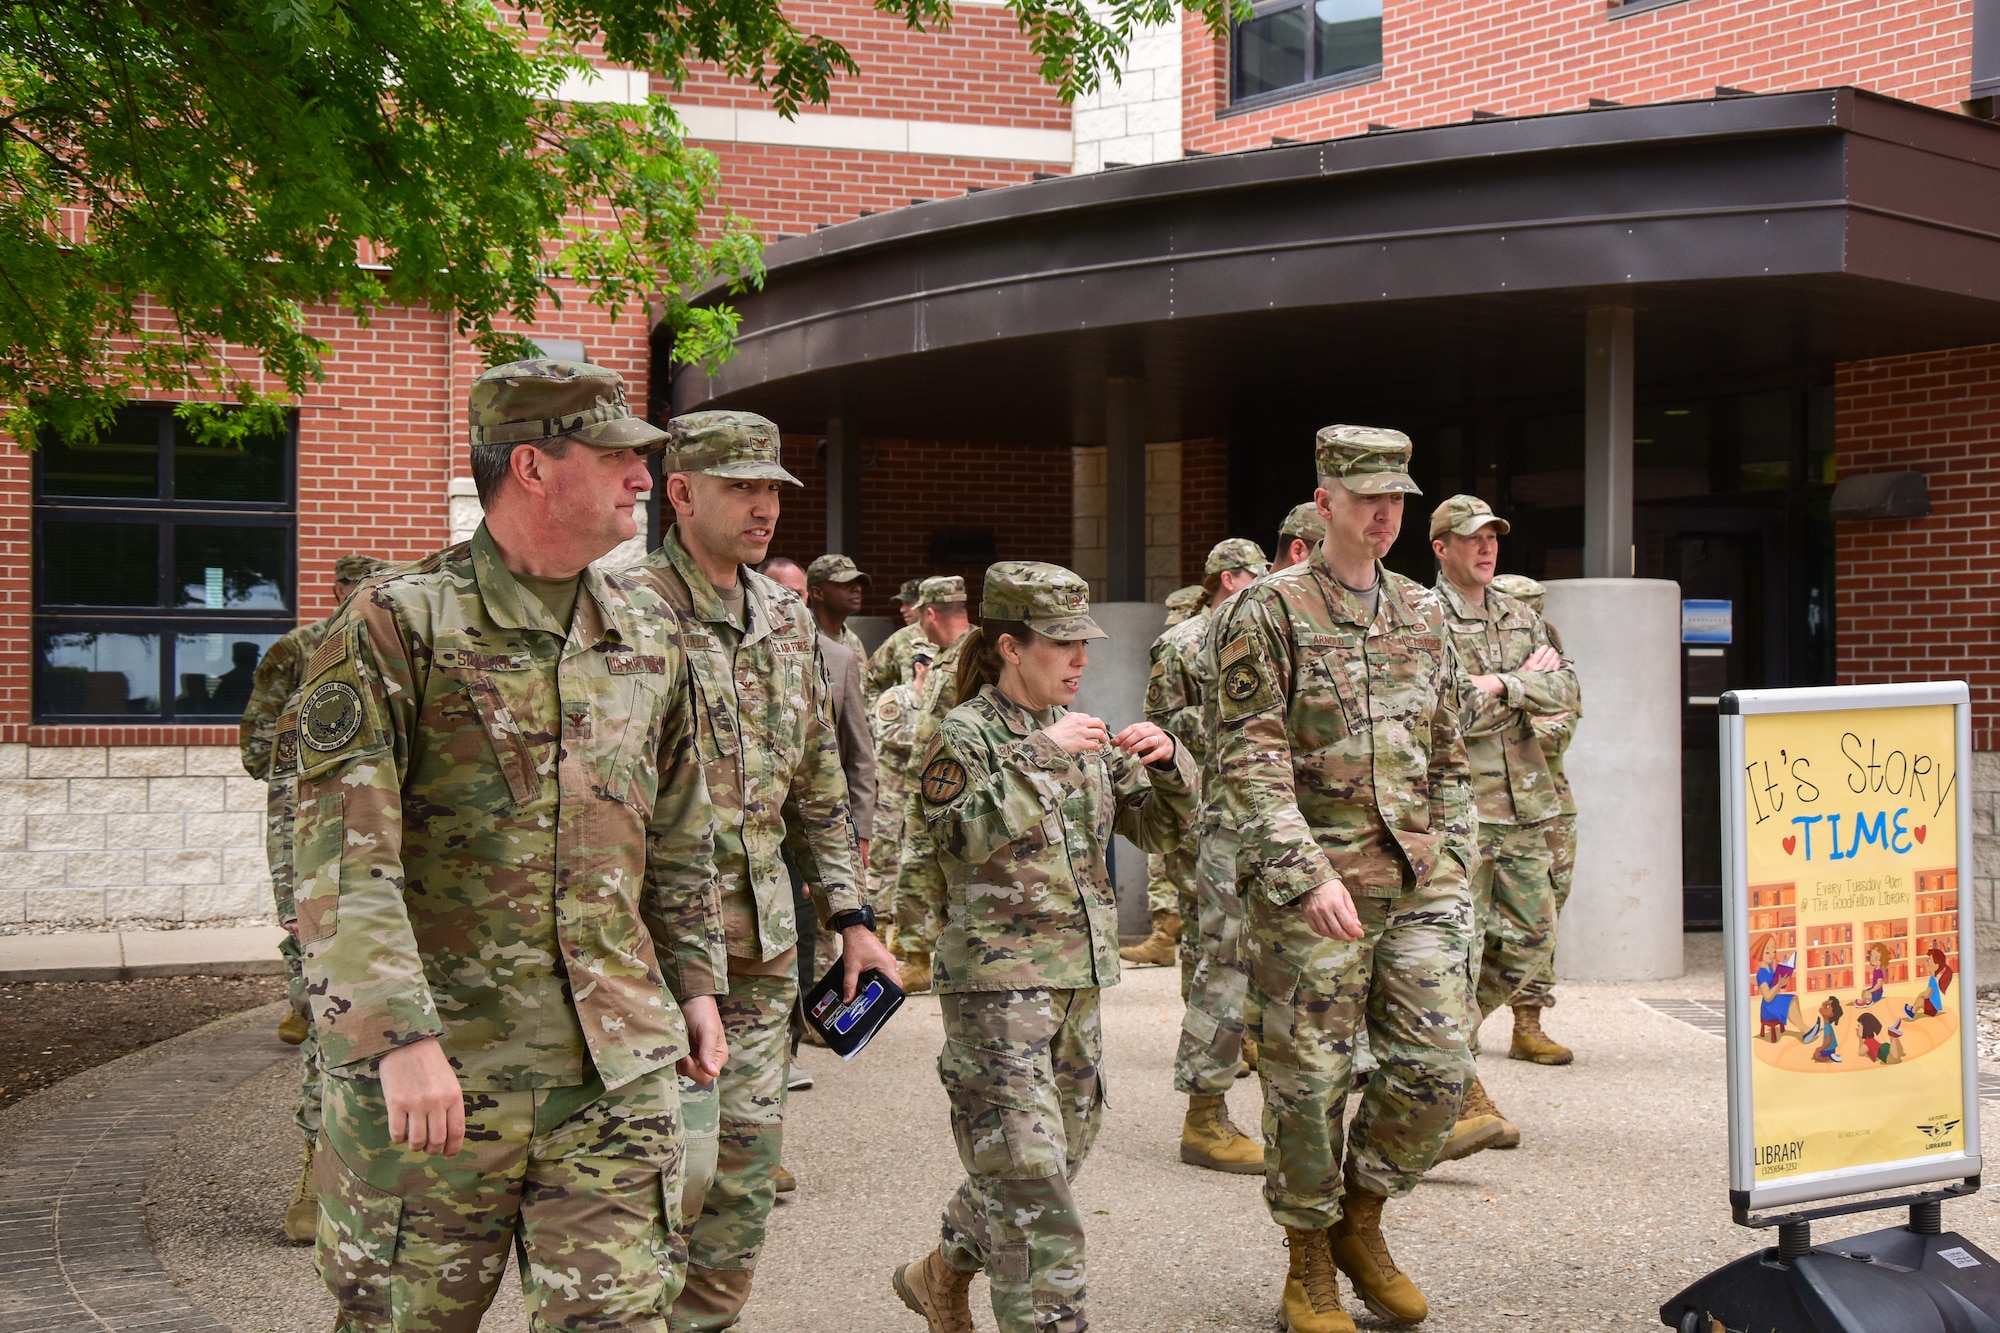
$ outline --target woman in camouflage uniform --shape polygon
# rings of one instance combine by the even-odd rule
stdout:
[[[1084,1237],[1070,1186],[1099,1127],[1102,1099],[1099,991],[1119,979],[1116,907],[1104,854],[1113,830],[1147,850],[1172,850],[1191,816],[1195,775],[1192,761],[1160,727],[1140,721],[1113,736],[1099,719],[1069,710],[1088,659],[1086,640],[1106,637],[1088,615],[1087,586],[1067,569],[1035,562],[1002,562],[988,569],[979,618],[960,655],[959,699],[919,763],[919,800],[947,886],[945,924],[935,950],[935,988],[941,995],[946,1041],[938,1063],[967,1180],[945,1208],[940,1248],[895,1272],[896,1292],[939,1333],[973,1333],[966,1293],[975,1272],[987,1270],[999,1333],[1082,1333],[1084,1318]]]

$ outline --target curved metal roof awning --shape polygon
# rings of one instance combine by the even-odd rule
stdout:
[[[674,407],[745,406],[805,433],[838,416],[868,434],[1071,443],[1102,438],[1106,377],[1143,378],[1147,439],[1219,434],[1249,400],[1431,407],[1582,392],[1583,312],[1610,303],[1636,308],[1640,391],[2000,340],[2000,127],[1850,89],[1578,112],[1385,133],[1064,178],[909,207],[771,246],[765,288],[732,299],[742,318],[738,355],[711,377],[684,366],[673,378]]]

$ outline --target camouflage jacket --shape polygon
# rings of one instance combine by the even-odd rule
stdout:
[[[768,964],[788,954],[798,942],[793,890],[782,852],[790,850],[804,880],[820,888],[827,913],[859,908],[857,849],[832,707],[832,689],[819,651],[817,623],[794,593],[764,576],[742,568],[745,624],[739,626],[672,528],[657,551],[625,572],[658,597],[661,612],[678,626],[694,683],[697,743],[718,825],[715,850],[730,957]]]
[[[1534,734],[1533,717],[1580,712],[1580,694],[1574,669],[1566,662],[1555,672],[1515,672],[1536,649],[1551,642],[1542,618],[1525,603],[1487,587],[1484,606],[1475,606],[1440,576],[1436,590],[1446,606],[1446,627],[1464,673],[1462,719],[1478,817],[1481,823],[1529,825],[1559,814],[1559,799],[1544,751]],[[1470,676],[1497,674],[1506,688],[1503,695],[1489,695],[1470,685]]]
[[[1382,589],[1373,619],[1334,577],[1317,549],[1308,561],[1263,578],[1239,594],[1227,617],[1217,652],[1217,800],[1243,813],[1243,872],[1273,903],[1284,904],[1338,875],[1352,894],[1391,898],[1416,884],[1447,876],[1461,884],[1476,860],[1466,761],[1458,714],[1459,667],[1443,631],[1444,607],[1435,594],[1377,564]]]
[[[1119,976],[1116,903],[1104,856],[1114,830],[1145,850],[1164,852],[1176,848],[1192,812],[1195,769],[1184,747],[1165,766],[1152,769],[1111,746],[1072,757],[1044,733],[1067,709],[1035,715],[989,686],[949,713],[918,779],[919,794],[946,888],[944,925],[935,949],[934,984],[940,992],[1110,986]]]
[[[709,807],[694,743],[687,664],[666,626],[635,608],[631,581],[586,570],[568,632],[513,580],[483,524],[471,539],[369,584],[345,606],[310,663],[298,708],[297,912],[308,988],[327,1066],[351,1066],[426,1036],[438,1036],[468,1091],[580,1085],[593,1067],[609,1088],[671,1063],[688,1051],[678,1000],[722,991],[724,960]]]
[[[871,709],[871,728],[876,749],[877,799],[875,822],[875,842],[892,844],[900,856],[918,716],[918,700],[913,683],[894,683],[884,690]]]
[[[1151,663],[1145,709],[1147,719],[1167,730],[1189,751],[1200,770],[1209,748],[1203,722],[1203,698],[1197,664],[1211,620],[1211,612],[1206,607],[1161,634],[1150,649]]]
[[[259,663],[254,676],[251,696],[242,716],[239,733],[239,749],[243,767],[252,777],[268,781],[272,774],[273,745],[283,710],[302,682],[309,659],[326,636],[332,622],[331,618],[293,628],[272,645]]]
[[[926,641],[917,625],[913,623],[898,627],[872,654],[866,657],[867,666],[864,678],[864,688],[872,700],[884,691],[895,684],[910,684],[913,678],[913,666],[916,649]]]
[[[917,787],[919,773],[948,713],[957,705],[957,678],[962,646],[967,635],[936,654],[920,695],[913,735],[911,766],[904,777],[907,794],[903,826],[905,839],[895,895],[898,933],[922,947],[935,942],[943,914],[946,888],[937,860]]]

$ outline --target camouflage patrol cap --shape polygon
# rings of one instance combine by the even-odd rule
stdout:
[[[1528,605],[1537,612],[1541,610],[1546,590],[1543,584],[1536,580],[1522,575],[1507,574],[1494,577],[1489,586]]]
[[[964,578],[960,576],[940,576],[925,579],[921,582],[916,603],[917,608],[953,604],[964,604],[967,599]]]
[[[1241,538],[1228,538],[1217,544],[1207,556],[1203,573],[1207,577],[1234,570],[1249,570],[1260,575],[1268,571],[1269,563],[1260,547],[1252,540]]]
[[[1338,477],[1348,490],[1361,495],[1403,494],[1418,495],[1422,494],[1407,472],[1412,446],[1406,434],[1391,429],[1349,425],[1335,425],[1323,428],[1316,434],[1316,463],[1319,476]]]
[[[1018,621],[1047,638],[1068,642],[1109,637],[1089,615],[1088,584],[1072,571],[1053,564],[1031,561],[1000,561],[987,569],[979,613],[982,621]]]
[[[623,379],[617,372],[588,363],[534,357],[490,368],[477,377],[469,390],[468,411],[471,445],[538,443],[567,436],[594,447],[652,452],[667,438],[665,433],[632,414],[627,403]]]
[[[1170,627],[1184,622],[1196,614],[1207,599],[1207,589],[1201,584],[1194,584],[1180,588],[1169,594],[1164,600],[1166,611],[1166,626]]]
[[[1511,530],[1509,522],[1496,516],[1488,503],[1476,496],[1460,494],[1446,499],[1432,512],[1429,528],[1431,539],[1437,539],[1447,531],[1464,536],[1471,536],[1484,526],[1493,525],[1497,535],[1505,535]]]
[[[1320,516],[1315,502],[1307,501],[1293,507],[1278,530],[1282,539],[1298,539],[1313,543],[1321,542],[1325,535],[1324,521]]]
[[[666,425],[666,441],[662,464],[663,472],[699,472],[730,479],[773,479],[799,487],[802,483],[782,467],[780,459],[780,431],[774,423],[761,416],[743,411],[709,410],[674,417]]]
[[[860,570],[851,558],[843,554],[825,554],[812,561],[807,570],[808,586],[823,583],[848,583],[858,580],[873,584],[870,576]]]
[[[371,556],[356,554],[348,554],[337,558],[334,564],[334,579],[339,582],[358,583],[387,568],[390,563]]]
[[[913,578],[905,581],[893,596],[894,601],[913,606],[917,603],[923,579]]]

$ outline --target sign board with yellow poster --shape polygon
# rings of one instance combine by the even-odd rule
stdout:
[[[1969,692],[1962,682],[1734,692],[1722,699],[1722,757],[1732,1199],[1739,1212],[1974,1176],[1980,1171],[1971,907],[1971,853]]]

